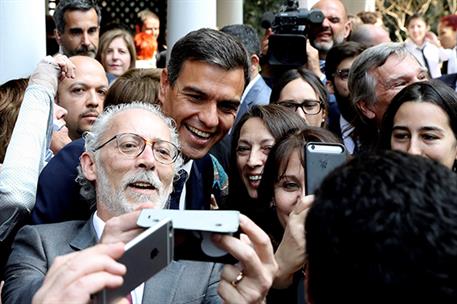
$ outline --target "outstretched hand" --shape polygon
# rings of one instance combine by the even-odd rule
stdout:
[[[240,215],[240,228],[245,234],[240,239],[227,235],[213,235],[213,241],[241,262],[236,265],[225,265],[222,271],[218,292],[225,303],[260,303],[264,302],[267,293],[272,284],[274,276],[278,269],[276,261],[274,257],[272,244],[267,234],[246,216]]]

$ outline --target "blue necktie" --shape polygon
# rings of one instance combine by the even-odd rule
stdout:
[[[169,200],[169,209],[179,209],[179,204],[182,191],[188,175],[186,171],[183,169],[181,169],[178,174],[178,179],[173,182],[173,191],[170,195]]]

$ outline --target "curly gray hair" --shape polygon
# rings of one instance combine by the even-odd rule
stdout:
[[[101,143],[105,134],[110,127],[110,123],[114,116],[118,113],[133,109],[142,109],[151,113],[157,116],[165,122],[170,131],[171,142],[180,148],[177,130],[174,120],[164,115],[160,110],[157,105],[139,102],[134,102],[130,103],[127,103],[115,105],[106,108],[102,114],[97,119],[93,125],[90,132],[86,132],[83,136],[85,143],[85,152],[96,153],[95,150]],[[78,175],[76,180],[81,186],[80,192],[81,196],[87,200],[91,201],[95,201],[95,186],[88,180],[84,176],[80,166],[78,166]],[[182,168],[183,160],[180,154],[174,163],[174,173],[176,179],[181,166]],[[95,159],[97,159],[97,155],[95,153]]]

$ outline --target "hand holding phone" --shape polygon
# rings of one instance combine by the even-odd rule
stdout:
[[[228,264],[233,264],[239,262],[225,251],[216,246],[211,239],[211,234],[216,233],[233,235],[238,238],[239,234],[240,213],[237,211],[223,211],[215,210],[211,211],[197,210],[180,210],[158,209],[143,209],[137,221],[137,225],[141,227],[148,227],[165,218],[169,218],[172,220],[174,229],[174,260],[184,260],[205,261]]]
[[[96,295],[95,303],[110,303],[127,295],[134,289],[167,266],[173,260],[174,239],[172,223],[170,219],[162,219],[143,232],[125,245],[125,253],[118,261],[126,266],[127,272],[124,277],[123,285],[114,289],[105,289]]]

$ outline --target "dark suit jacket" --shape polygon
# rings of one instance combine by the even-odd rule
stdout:
[[[260,77],[249,90],[239,108],[237,113],[235,122],[232,128],[233,129],[240,119],[252,106],[257,105],[265,105],[269,104],[269,101],[271,92],[271,88],[265,83],[264,79],[260,75]]]
[[[53,223],[72,220],[87,220],[94,210],[94,204],[81,197],[80,192],[80,186],[75,180],[79,163],[79,158],[84,150],[84,140],[78,139],[65,146],[48,164],[41,173],[38,182],[36,203],[31,215],[31,223],[38,224]],[[191,172],[186,184],[186,209],[199,210],[209,210],[211,193],[214,193],[217,200],[220,196],[220,192],[216,189],[212,188],[213,184],[214,170],[210,155],[206,155],[203,159],[193,161]]]
[[[453,73],[455,74],[451,74],[440,76],[442,77],[436,78],[442,81],[454,90],[456,90],[457,74],[457,73]]]
[[[45,275],[56,257],[62,255],[87,248],[96,243],[96,236],[91,217],[90,221],[72,221],[55,224],[28,226],[23,227],[18,233],[13,245],[13,249],[5,269],[5,283],[2,294],[2,300],[4,304],[11,303],[31,303],[32,297],[42,284]],[[145,283],[142,303],[220,303],[221,299],[217,294],[221,265],[212,263],[184,261],[173,262]]]

